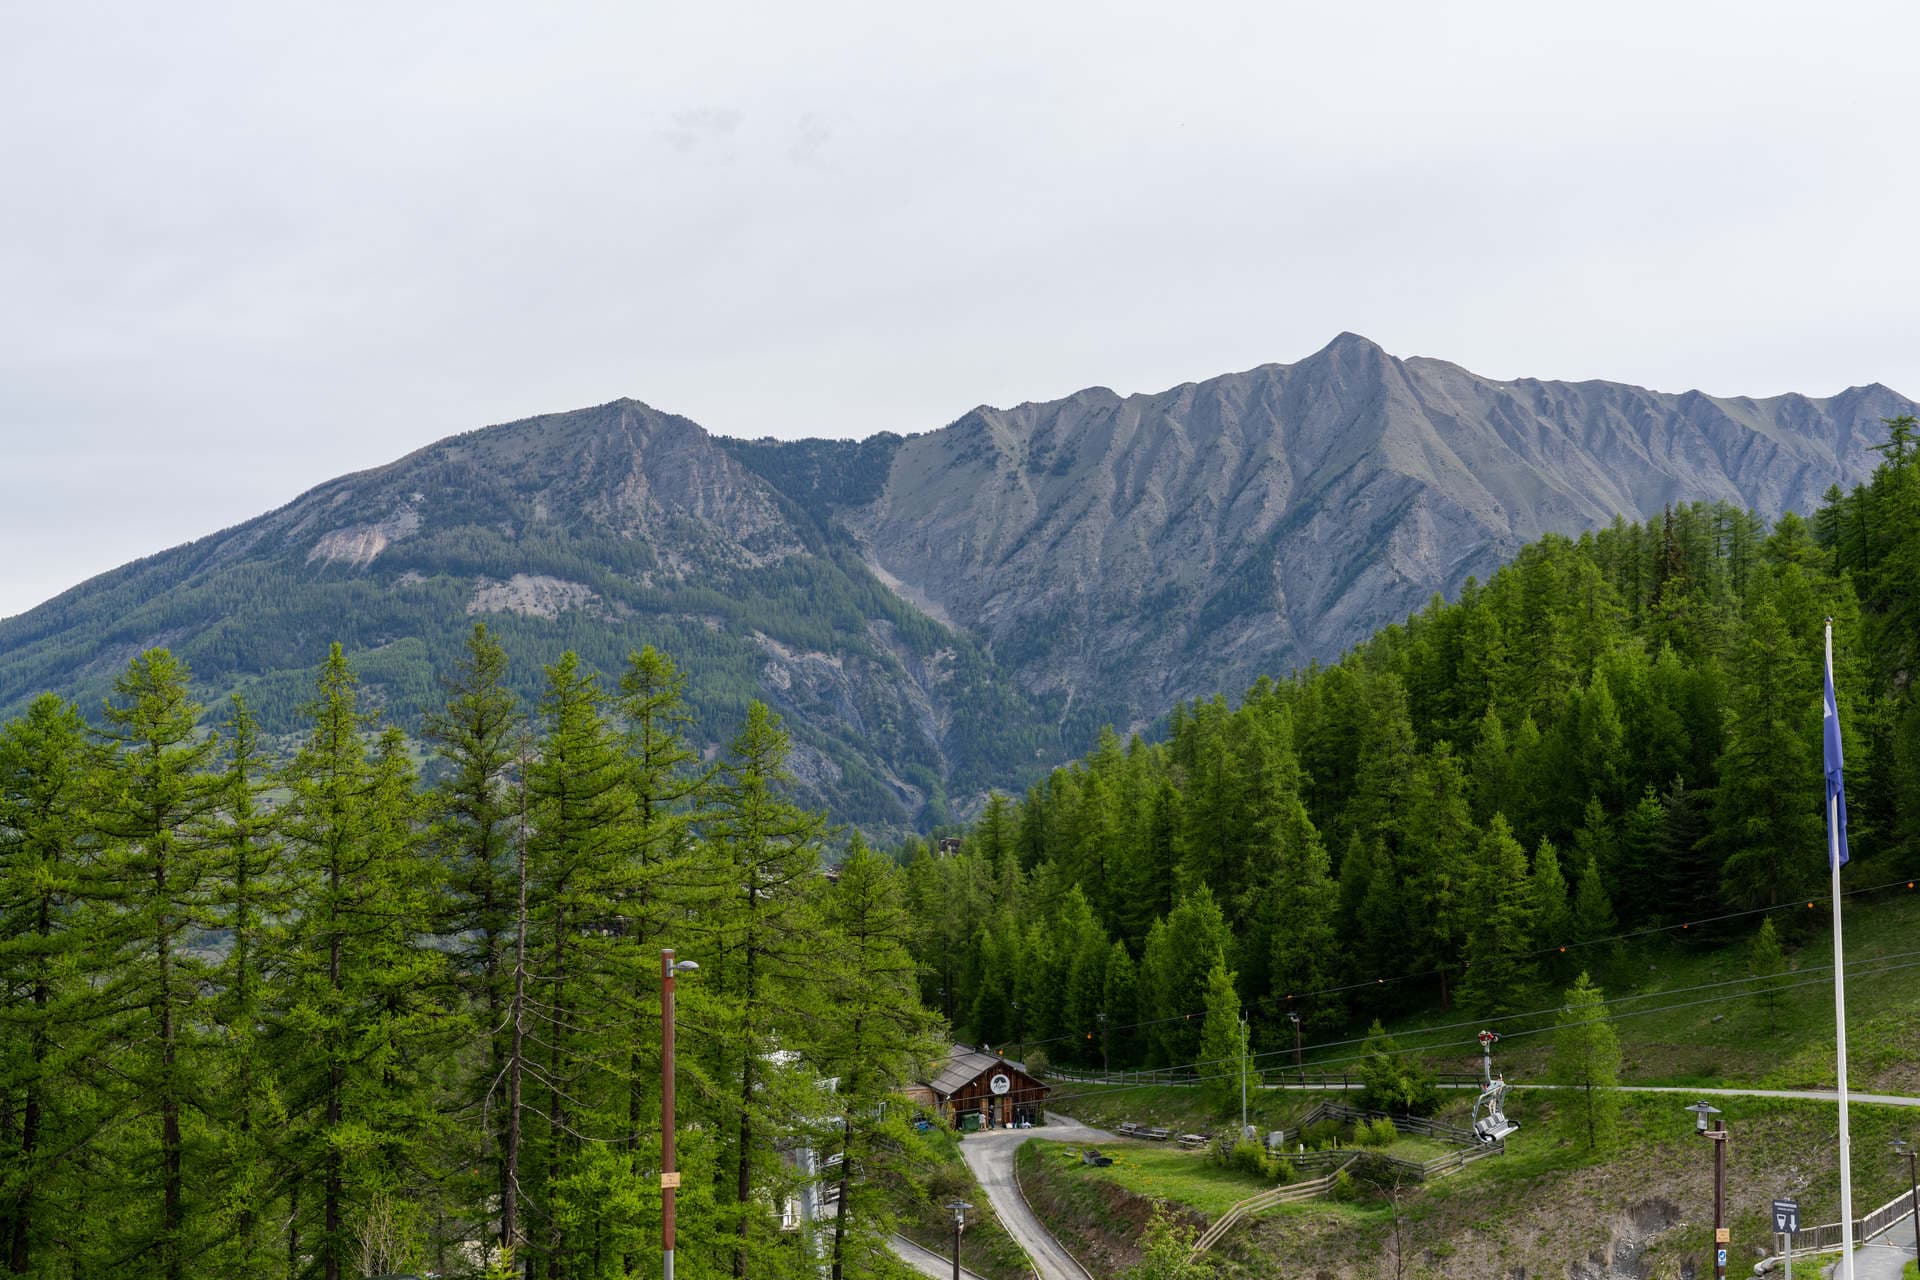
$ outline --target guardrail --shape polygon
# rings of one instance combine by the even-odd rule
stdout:
[[[1196,1259],[1216,1244],[1235,1224],[1248,1215],[1285,1203],[1312,1198],[1332,1187],[1341,1172],[1358,1159],[1358,1155],[1349,1153],[1347,1160],[1320,1178],[1288,1185],[1257,1194],[1232,1206],[1197,1239],[1190,1254],[1190,1259]]]
[[[1910,1191],[1900,1193],[1884,1205],[1855,1220],[1853,1237],[1856,1244],[1864,1243],[1884,1233],[1912,1213],[1913,1197]],[[1796,1253],[1834,1249],[1842,1244],[1842,1223],[1835,1222],[1801,1229],[1791,1235],[1792,1250]],[[1786,1233],[1779,1233],[1774,1237],[1779,1252],[1785,1252]]]

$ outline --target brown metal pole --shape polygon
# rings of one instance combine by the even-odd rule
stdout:
[[[1725,1226],[1725,1206],[1724,1193],[1726,1134],[1724,1119],[1716,1116],[1715,1131],[1713,1135],[1715,1156],[1715,1234],[1714,1251],[1716,1280],[1725,1280],[1726,1268],[1722,1260],[1727,1245],[1722,1242],[1721,1231]]]
[[[663,1280],[674,1280],[675,1244],[675,1199],[678,1177],[675,1167],[674,1023],[674,952],[670,949],[662,949],[662,1185]]]

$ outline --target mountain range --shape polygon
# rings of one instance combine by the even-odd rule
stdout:
[[[974,409],[939,430],[858,440],[734,440],[631,399],[455,435],[382,467],[328,481],[274,512],[99,576],[0,626],[0,713],[49,688],[96,706],[120,667],[141,648],[165,644],[187,659],[208,699],[243,690],[270,731],[290,732],[328,641],[344,643],[376,704],[415,728],[474,620],[486,620],[516,660],[515,684],[536,699],[541,666],[569,647],[610,675],[643,643],[666,649],[687,671],[699,742],[716,753],[751,698],[769,702],[787,718],[803,794],[871,831],[924,828],[1085,748],[1100,725],[1147,729],[1181,699],[1240,691],[1257,677],[1328,659],[1550,531],[1573,533],[1680,501],[1727,500],[1773,518],[1870,474],[1885,420],[1917,405],[1878,383],[1824,398],[1666,394],[1617,383],[1487,379],[1443,360],[1397,357],[1349,333],[1310,356],[1142,395],[1092,388],[1057,401]]]

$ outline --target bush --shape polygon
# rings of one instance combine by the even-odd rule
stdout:
[[[1391,1118],[1385,1116],[1369,1121],[1361,1121],[1356,1125],[1355,1140],[1359,1145],[1370,1147],[1383,1147],[1391,1145],[1398,1138],[1398,1132]]]
[[[1310,1150],[1322,1150],[1333,1146],[1342,1133],[1343,1127],[1338,1121],[1324,1120],[1309,1126],[1302,1131],[1301,1140]]]
[[[1044,1050],[1031,1048],[1028,1052],[1023,1064],[1026,1069],[1027,1074],[1036,1080],[1042,1080],[1046,1078],[1050,1065],[1048,1057]]]
[[[1335,1201],[1350,1202],[1359,1196],[1359,1188],[1346,1169],[1337,1170],[1330,1195]]]

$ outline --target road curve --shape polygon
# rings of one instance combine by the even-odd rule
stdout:
[[[889,1236],[888,1243],[894,1254],[911,1267],[934,1280],[952,1280],[952,1259],[924,1248],[906,1237],[897,1233]],[[963,1267],[960,1273],[962,1280],[983,1280],[979,1276]]]
[[[1112,1135],[1049,1112],[1045,1128],[996,1130],[967,1134],[960,1143],[962,1156],[982,1187],[1003,1225],[1028,1255],[1040,1280],[1092,1280],[1090,1274],[1064,1249],[1030,1209],[1014,1178],[1014,1158],[1018,1147],[1031,1138],[1092,1143],[1114,1141]]]

